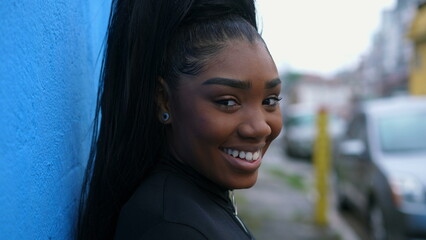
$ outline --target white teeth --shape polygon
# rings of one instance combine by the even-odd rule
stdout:
[[[251,161],[252,161],[253,157],[253,154],[251,152],[247,152],[249,153],[246,153],[246,160]]]
[[[235,150],[235,149],[226,148],[222,150],[224,151],[224,152],[234,157],[238,157],[238,158],[246,160],[251,162],[252,161],[258,160],[260,156],[260,150],[259,150],[255,152],[247,152]]]
[[[240,153],[236,150],[234,150],[232,151],[231,149],[232,155],[233,157],[237,157],[239,154]]]
[[[257,153],[256,151],[253,155],[253,160],[257,160],[258,159],[260,155],[259,150]]]

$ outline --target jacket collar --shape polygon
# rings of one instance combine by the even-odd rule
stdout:
[[[172,172],[178,175],[184,179],[199,187],[204,192],[210,195],[211,199],[221,206],[230,211],[235,212],[233,204],[229,197],[230,189],[228,189],[215,183],[206,177],[201,174],[189,165],[179,161],[168,152],[163,155],[158,168],[163,169]]]

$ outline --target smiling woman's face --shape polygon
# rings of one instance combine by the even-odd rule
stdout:
[[[259,41],[252,43],[244,41],[233,41],[206,66],[203,72],[194,77],[183,77],[180,81],[178,88],[173,92],[170,104],[171,118],[171,131],[170,136],[172,152],[179,161],[189,164],[200,173],[219,185],[231,189],[248,188],[255,184],[258,172],[263,156],[273,139],[277,137],[281,129],[282,122],[279,104],[279,97],[281,86],[276,67],[263,42]]]

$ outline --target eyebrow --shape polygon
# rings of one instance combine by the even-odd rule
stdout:
[[[280,84],[281,84],[281,80],[278,78],[274,78],[276,79],[273,79],[269,81],[268,80],[265,84],[265,89],[271,89],[275,87]]]
[[[202,83],[202,85],[222,85],[240,89],[247,89],[251,88],[251,83],[247,81],[243,81],[234,79],[224,78],[211,78]]]
[[[218,78],[213,78],[209,79],[202,83],[202,85],[222,85],[240,89],[250,89],[252,85],[251,82],[234,79],[224,78],[216,77]],[[270,89],[275,87],[280,84],[281,84],[281,80],[279,78],[275,78],[265,83],[265,89]]]

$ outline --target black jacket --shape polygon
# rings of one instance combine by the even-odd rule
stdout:
[[[169,156],[140,186],[128,202],[122,208],[117,227],[115,236],[117,240],[128,239],[146,239],[151,240],[175,239],[190,240],[194,239],[227,240],[254,239],[249,231],[235,214],[235,209],[229,197],[229,191],[215,184],[199,174],[191,168],[178,162]]]

